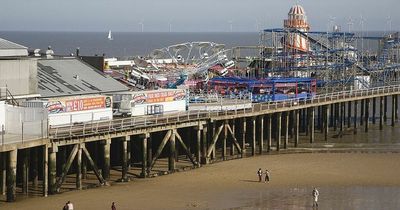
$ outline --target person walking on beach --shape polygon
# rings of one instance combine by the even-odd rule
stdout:
[[[112,202],[111,210],[116,210],[116,207],[114,202]]]
[[[73,210],[74,209],[73,204],[69,201],[67,202],[68,210]]]
[[[259,171],[258,169],[257,174],[259,178],[259,182],[262,182],[262,175],[263,173],[261,168],[259,168]]]
[[[318,209],[318,202],[319,190],[318,192],[317,188],[314,187],[313,192],[312,190],[313,202],[313,207],[317,207]]]
[[[67,203],[63,206],[63,210],[68,210],[68,203]]]
[[[265,174],[265,180],[264,181],[265,183],[270,181],[270,174],[268,170],[269,169],[266,169]]]

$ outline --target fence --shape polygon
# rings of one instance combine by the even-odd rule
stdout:
[[[387,93],[400,93],[400,85],[383,87],[360,90],[352,90],[314,96],[309,99],[292,99],[276,102],[262,103],[252,104],[251,108],[217,111],[188,111],[175,114],[165,115],[158,115],[138,117],[133,117],[103,121],[94,122],[92,123],[72,124],[49,128],[49,136],[53,139],[78,137],[81,136],[95,135],[101,133],[108,133],[152,126],[157,126],[174,123],[181,123],[185,122],[210,119],[210,118],[224,116],[232,116],[246,114],[256,114],[268,110],[276,111],[288,109],[302,108],[302,107],[307,106],[320,105],[321,103],[328,102],[332,103],[336,101],[353,99],[359,97],[364,97],[375,96]]]
[[[14,125],[13,130],[9,131],[8,132],[5,125],[1,125],[0,135],[1,145],[9,144],[14,143],[23,143],[34,140],[48,138],[48,135],[47,120],[42,120],[38,121],[27,121],[18,123]]]

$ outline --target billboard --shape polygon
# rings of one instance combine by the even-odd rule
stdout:
[[[111,97],[103,96],[96,96],[96,97],[74,98],[62,98],[56,99],[58,98],[51,99],[46,103],[44,104],[46,109],[48,110],[49,114],[61,113],[70,112],[85,111],[99,109],[107,108],[111,108],[112,104],[112,100]]]
[[[175,90],[170,90],[154,91],[146,93],[146,92],[139,93],[135,94],[132,95],[132,99],[135,104],[145,104],[167,102],[177,101],[186,99],[186,92],[185,90],[173,89]]]

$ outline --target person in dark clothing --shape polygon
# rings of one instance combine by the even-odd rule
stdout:
[[[114,202],[112,202],[111,210],[116,210],[116,207]]]
[[[259,182],[262,182],[262,175],[263,173],[261,167],[257,172],[257,174],[259,178]]]
[[[268,182],[270,181],[270,174],[268,170],[266,170],[265,173],[265,180],[263,181]]]
[[[67,203],[63,206],[63,210],[68,210],[68,203]]]

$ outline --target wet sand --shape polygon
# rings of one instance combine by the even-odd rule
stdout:
[[[112,201],[116,202],[118,210],[143,209],[286,209],[311,209],[311,194],[312,186],[320,187],[321,209],[396,209],[400,204],[400,153],[307,153],[302,154],[268,155],[222,162],[206,166],[198,169],[155,178],[143,179],[136,179],[128,183],[116,183],[112,186],[85,190],[68,192],[46,198],[41,197],[25,199],[20,197],[17,203],[0,203],[0,209],[35,209],[48,210],[61,209],[64,203],[69,200],[73,202],[76,210],[109,209]],[[256,173],[259,167],[264,169],[268,168],[271,173],[271,183],[258,183]],[[379,208],[382,203],[386,204],[384,208]]]

